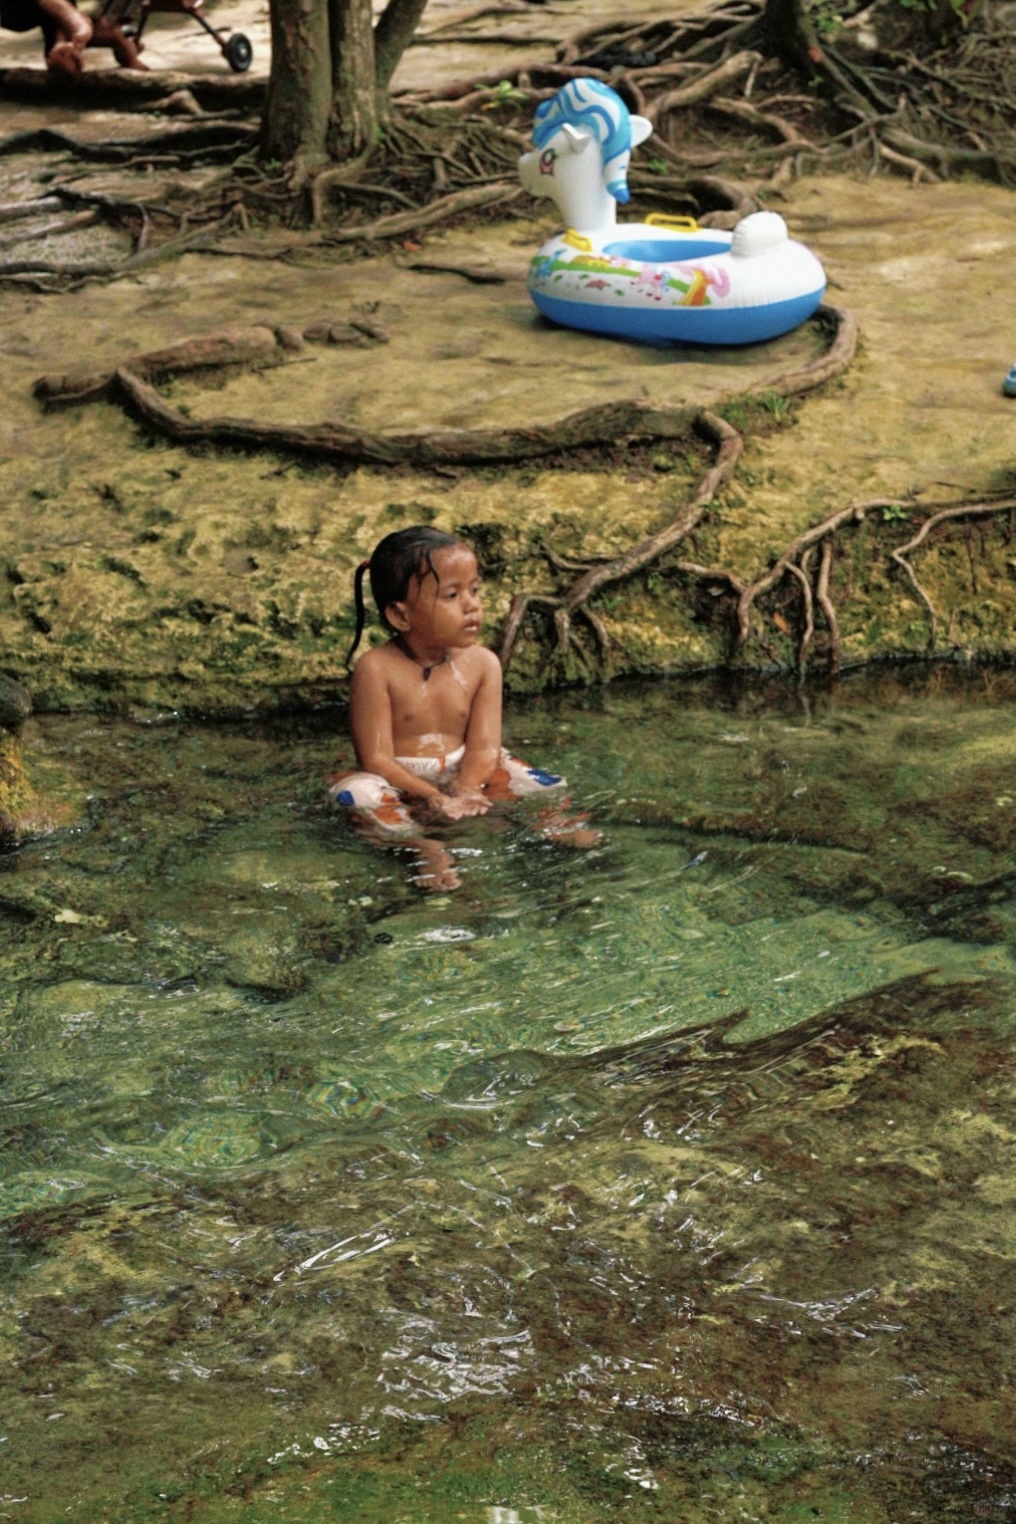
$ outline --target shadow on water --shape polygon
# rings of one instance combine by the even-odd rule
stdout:
[[[0,874],[3,1227],[0,1231],[3,1507],[12,1518],[573,1521],[627,1517],[873,1521],[1007,1518],[1015,1503],[1010,1326],[1016,1298],[1014,968],[1016,801],[1011,756],[1012,675],[870,677],[812,696],[673,684],[614,688],[599,697],[549,699],[509,718],[512,749],[565,772],[610,839],[592,855],[549,849],[522,813],[454,835],[465,890],[439,901],[416,898],[397,859],[371,857],[320,802],[335,746],[330,723],[193,726],[51,718],[33,722],[32,753],[49,787],[87,794],[85,825],[8,857]]]

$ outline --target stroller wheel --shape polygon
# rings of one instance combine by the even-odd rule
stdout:
[[[238,73],[246,72],[250,65],[253,57],[253,49],[249,40],[243,33],[234,33],[222,46],[222,52],[232,71]]]

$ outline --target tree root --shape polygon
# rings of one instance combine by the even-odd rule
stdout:
[[[622,581],[651,564],[670,551],[695,528],[716,492],[733,476],[742,446],[742,436],[720,417],[702,411],[695,416],[694,426],[707,435],[717,446],[716,460],[669,525],[612,560],[585,570],[561,596],[517,593],[505,622],[499,647],[503,667],[509,664],[529,608],[536,605],[553,609],[559,655],[574,647],[571,631],[574,617],[579,614],[592,625],[602,657],[610,647],[605,627],[588,606],[589,600],[606,586]],[[826,353],[804,366],[784,374],[768,385],[751,389],[742,396],[759,400],[770,395],[793,396],[812,389],[846,370],[856,350],[857,332],[853,316],[844,310],[822,306],[819,319],[832,330],[832,342]],[[723,579],[738,592],[739,606],[747,609],[764,588],[762,580],[747,586],[734,574],[722,569],[701,568],[691,562],[682,565],[709,580]],[[816,532],[803,536],[797,550],[804,549],[822,535]],[[772,572],[772,586],[788,568],[781,566]]]
[[[908,557],[924,543],[935,528],[942,523],[957,519],[973,519],[1016,509],[1016,499],[1006,499],[994,502],[970,503],[955,505],[937,512],[924,521],[916,534],[907,542],[891,552],[892,559],[908,579],[927,611],[929,620],[928,652],[933,652],[937,642],[938,615],[932,600],[920,582]]]
[[[829,591],[834,539],[845,526],[862,523],[869,511],[897,511],[898,503],[879,498],[840,510],[798,536],[766,571],[741,588],[736,608],[737,631],[736,644],[741,649],[754,634],[769,656],[775,655],[761,627],[752,628],[752,613],[758,598],[775,589],[784,576],[790,575],[801,587],[802,617],[795,658],[796,670],[801,677],[805,676],[808,651],[815,632],[814,605],[820,607],[829,632],[828,671],[835,674],[840,662],[841,638],[835,607]],[[1016,510],[1016,498],[1007,498],[989,502],[956,504],[929,515],[909,541],[890,550],[890,560],[902,570],[929,614],[929,635],[925,654],[934,655],[937,643],[938,617],[933,602],[917,576],[909,557],[941,523],[962,519],[968,520]],[[818,575],[813,584],[811,560],[817,544],[823,545]],[[786,634],[789,630],[784,620],[780,627]]]
[[[592,626],[602,656],[609,650],[609,637],[601,620],[588,606],[588,600],[604,586],[624,579],[647,566],[671,549],[692,531],[718,490],[733,475],[743,444],[741,435],[723,419],[707,411],[701,411],[694,420],[694,426],[712,440],[717,448],[715,461],[702,478],[691,497],[667,527],[641,541],[616,559],[584,572],[559,599],[524,593],[515,596],[505,624],[498,650],[502,666],[507,669],[528,608],[534,604],[553,608],[559,654],[563,654],[572,644],[571,627],[574,616],[579,613]]]
[[[32,230],[30,238],[40,240],[80,230],[99,221],[99,214],[96,209],[77,213],[54,220]],[[29,235],[23,232],[10,234],[5,237],[0,237],[0,249],[23,243]]]
[[[775,114],[763,112],[746,102],[715,96],[709,103],[710,109],[774,134],[791,150],[810,150],[817,154],[823,151],[802,135],[795,125]]]
[[[1016,159],[1008,145],[1016,116],[1005,81],[1010,55],[986,36],[977,52],[974,22],[958,74],[925,63],[898,74],[888,53],[857,65],[819,40],[803,0],[736,0],[695,15],[639,22],[620,17],[579,30],[541,60],[526,56],[440,89],[394,94],[384,142],[373,147],[369,187],[363,184],[363,164],[285,167],[276,175],[257,162],[254,126],[198,119],[189,127],[142,141],[84,144],[47,128],[0,143],[0,152],[35,146],[71,153],[85,161],[137,166],[225,161],[229,167],[200,196],[242,195],[249,211],[288,226],[309,215],[315,230],[334,227],[334,241],[352,246],[428,227],[448,216],[479,210],[513,176],[519,151],[528,147],[533,106],[568,80],[584,74],[610,82],[632,108],[658,125],[646,152],[674,166],[674,173],[653,183],[636,161],[632,181],[638,191],[667,199],[701,218],[753,206],[751,188],[732,201],[717,190],[728,175],[689,177],[689,170],[723,166],[776,187],[801,170],[806,159],[823,154],[831,165],[851,159],[917,181],[970,172],[1016,184]],[[146,108],[167,100],[166,91],[189,89],[200,111],[242,101],[243,81],[215,81],[229,87],[210,94],[191,76],[110,82],[111,93],[143,96]],[[666,141],[680,114],[682,142],[688,138],[688,113],[726,119],[730,128],[704,152],[679,152]],[[793,66],[826,82],[825,99],[802,96],[786,72]],[[504,200],[505,214],[513,217],[529,207],[523,195]],[[510,10],[525,0],[494,1],[493,10]],[[180,193],[181,210],[194,215],[193,197]],[[757,88],[759,79],[777,91],[767,102]],[[379,215],[372,221],[363,204],[372,200]],[[431,40],[447,39],[450,31],[442,25]],[[81,278],[104,278],[92,266]],[[971,122],[959,114],[969,98]],[[19,280],[31,271],[7,270]]]
[[[690,409],[660,409],[638,401],[607,404],[581,410],[553,424],[510,429],[434,431],[430,433],[376,434],[335,421],[305,427],[267,424],[244,418],[190,419],[168,404],[131,365],[121,365],[114,376],[118,393],[156,431],[180,444],[211,443],[245,449],[268,450],[352,463],[430,467],[476,464],[514,463],[585,446],[607,446],[622,437],[634,440],[674,439],[687,433]]]
[[[695,15],[637,22],[621,17],[582,28],[535,62],[531,54],[440,89],[394,94],[384,142],[373,149],[370,188],[363,187],[361,166],[342,164],[316,173],[291,166],[274,175],[256,161],[254,125],[197,119],[190,127],[143,141],[85,144],[49,129],[0,142],[0,152],[33,146],[68,152],[87,162],[127,165],[227,163],[220,183],[202,189],[201,196],[240,192],[250,210],[293,226],[293,218],[312,214],[315,229],[338,222],[337,241],[355,243],[415,230],[409,219],[422,229],[450,214],[485,206],[482,188],[506,181],[528,140],[533,104],[581,74],[611,82],[633,109],[657,123],[649,151],[686,174],[697,156],[675,152],[665,136],[680,110],[682,138],[687,138],[689,111],[728,119],[732,130],[696,166],[726,164],[777,186],[802,168],[806,157],[836,151],[826,162],[863,161],[873,169],[905,174],[914,182],[969,172],[1016,184],[1016,158],[1009,147],[1016,116],[1007,82],[1013,48],[971,21],[958,63],[950,56],[947,67],[888,52],[858,64],[819,37],[804,0],[734,0]],[[0,81],[53,97],[140,103],[147,110],[187,91],[199,110],[261,107],[262,83],[192,76],[86,75],[72,86],[48,81],[43,71],[0,72]],[[698,216],[716,211],[709,185],[701,179],[655,187]],[[824,102],[790,90],[789,67],[825,83]],[[479,10],[490,13],[534,14],[523,0],[494,0]],[[391,202],[391,214],[362,224],[362,203],[370,197]],[[756,88],[760,78],[779,92],[766,102]],[[528,206],[522,196],[504,204],[509,216]],[[447,40],[452,33],[442,24],[429,41]],[[852,123],[846,133],[838,131],[844,116]]]
[[[427,41],[433,38],[439,37],[441,33],[447,32],[489,16],[516,15],[532,14],[531,6],[524,0],[500,0],[500,3],[483,5],[452,16],[429,27],[426,32],[416,31],[414,41]]]
[[[839,154],[857,157],[876,146],[875,167],[904,172],[914,181],[969,171],[1004,183],[1016,183],[1016,159],[1008,146],[1014,112],[1007,80],[1011,57],[987,32],[979,44],[976,22],[971,25],[962,60],[938,69],[906,55],[881,54],[860,64],[819,37],[804,0],[744,0],[671,21],[611,20],[579,31],[558,46],[554,63],[523,58],[443,89],[400,94],[400,108],[453,106],[462,113],[496,111],[501,123],[513,114],[530,115],[533,103],[579,73],[603,79],[618,89],[631,108],[652,119],[660,132],[652,147],[658,152],[667,120],[675,110],[710,109],[782,140],[778,149],[748,148],[752,159],[821,152],[841,136],[835,129],[835,114],[846,114],[856,122]],[[825,82],[825,117],[806,135],[797,120],[768,110],[765,100],[747,104],[762,69],[769,78],[775,61]],[[775,98],[811,110],[822,101],[786,91]],[[743,79],[740,99],[716,98],[724,88]],[[741,144],[728,148],[726,157],[745,158]],[[919,134],[927,131],[950,141],[935,142]],[[985,106],[998,125],[984,126]],[[973,114],[969,123],[960,113],[967,102]],[[907,64],[902,72],[893,66],[894,58]]]
[[[839,628],[829,595],[829,576],[831,568],[831,538],[844,524],[862,522],[868,509],[881,504],[865,503],[840,510],[798,536],[778,557],[772,566],[741,588],[736,607],[737,646],[745,646],[752,632],[752,611],[756,600],[776,587],[787,573],[800,581],[805,611],[804,628],[797,648],[797,668],[803,675],[809,645],[814,635],[814,615],[811,581],[801,562],[814,546],[824,540],[822,567],[815,599],[821,607],[829,625],[831,640],[830,666],[835,670],[839,663]]]
[[[647,115],[656,126],[669,111],[701,102],[720,91],[723,87],[749,74],[762,60],[762,54],[750,51],[741,51],[710,71],[700,75],[690,83],[668,92],[659,97],[648,106]]]
[[[901,128],[884,128],[882,135],[886,142],[896,151],[924,163],[929,161],[934,164],[940,177],[950,172],[969,173],[1000,184],[1016,185],[1016,155],[1008,152],[969,149],[928,142]]]
[[[192,339],[164,349],[133,357],[125,363],[134,376],[152,382],[203,369],[218,369],[231,366],[262,366],[283,361],[288,350],[277,331],[263,326],[231,328],[199,339]],[[34,383],[34,395],[47,408],[76,405],[112,396],[116,371],[77,371],[68,373],[43,375]]]
[[[257,128],[240,123],[202,123],[136,139],[111,140],[104,143],[91,143],[77,140],[55,129],[43,128],[18,132],[0,141],[0,156],[31,152],[63,152],[88,162],[138,166],[143,167],[154,160],[185,166],[201,163],[233,161],[241,151],[248,150],[257,139]]]
[[[591,406],[552,423],[490,430],[440,430],[427,433],[377,434],[335,421],[306,426],[267,424],[245,418],[192,419],[161,398],[152,383],[204,367],[284,363],[288,350],[281,329],[236,328],[125,361],[112,373],[41,377],[35,384],[35,396],[48,407],[112,396],[124,401],[155,430],[179,444],[215,443],[239,448],[280,451],[363,464],[437,466],[522,462],[583,447],[613,445],[621,438],[635,444],[685,438],[699,410],[689,406],[664,406],[635,399]],[[822,304],[815,319],[831,336],[830,348],[814,360],[778,378],[774,383],[744,392],[744,398],[763,399],[774,390],[787,397],[809,390],[842,371],[850,363],[856,342],[856,326],[849,312]]]
[[[685,407],[666,407],[635,400],[595,406],[578,411],[553,424],[506,429],[380,435],[334,421],[306,427],[266,424],[234,418],[193,419],[164,401],[153,383],[206,367],[282,365],[303,340],[287,328],[260,326],[229,330],[136,357],[121,364],[115,371],[40,377],[34,392],[45,407],[78,404],[103,397],[119,399],[162,435],[184,446],[209,443],[248,449],[265,449],[361,463],[439,468],[453,464],[516,463],[585,446],[615,444],[620,438],[633,443],[685,438],[694,427],[715,443],[716,459],[671,523],[605,564],[585,568],[560,597],[519,594],[508,617],[500,646],[505,664],[510,660],[527,608],[536,603],[553,608],[560,651],[572,646],[572,624],[580,616],[590,625],[602,655],[610,648],[606,627],[588,603],[604,586],[626,579],[670,552],[691,532],[722,485],[732,478],[742,446],[741,434],[719,416]],[[800,395],[847,369],[856,347],[856,326],[849,312],[824,305],[816,316],[831,338],[828,350],[814,360],[742,395],[745,399]],[[724,581],[737,594],[743,623],[754,600],[775,583],[799,553],[831,530],[829,522],[801,537],[766,576],[748,585],[730,571],[680,561],[680,568],[707,579]],[[828,568],[824,561],[825,587],[818,601],[828,600]]]
[[[35,258],[0,263],[0,282],[10,280],[22,285],[29,284],[42,291],[75,288],[94,280],[110,280],[133,274],[142,268],[175,255],[199,250],[227,230],[239,214],[238,206],[234,205],[225,216],[153,247],[147,245],[149,220],[147,210],[138,204],[135,208],[141,215],[141,226],[135,242],[134,252],[122,262],[79,262],[56,263]],[[108,198],[94,197],[94,205],[98,207]],[[121,208],[130,207],[133,203],[118,203]]]
[[[462,212],[522,198],[526,193],[515,182],[495,181],[473,186],[442,198],[425,207],[384,217],[364,226],[338,228],[329,233],[325,241],[331,243],[371,241],[404,234],[446,220]]]
[[[898,502],[878,498],[838,510],[797,536],[766,569],[747,582],[731,570],[684,560],[670,562],[672,568],[702,583],[725,583],[734,603],[734,653],[744,650],[753,639],[774,667],[785,667],[756,605],[788,578],[799,586],[801,606],[793,667],[801,681],[806,676],[810,651],[816,635],[816,608],[821,612],[827,629],[826,670],[831,675],[838,671],[841,658],[841,631],[830,587],[836,537],[849,526],[861,524],[870,512],[898,510]],[[610,651],[609,632],[585,601],[594,591],[643,569],[669,549],[701,519],[703,492],[718,490],[723,446],[713,467],[671,526],[646,540],[621,557],[585,570],[562,597],[521,593],[515,596],[502,630],[499,654],[506,669],[522,633],[526,614],[534,607],[553,611],[559,656],[571,650],[589,670],[589,660],[575,642],[572,630],[573,617],[579,613],[594,629],[601,659]],[[1016,497],[989,502],[956,504],[929,515],[908,542],[889,551],[891,561],[902,570],[928,612],[930,631],[925,654],[934,655],[937,644],[938,616],[932,600],[918,579],[909,557],[944,522],[1016,512]],[[737,446],[729,451],[724,481],[732,477],[741,441],[737,435]],[[782,636],[791,635],[791,625],[781,612],[770,616]],[[558,570],[577,570],[544,546],[546,557]],[[815,551],[822,546],[817,574],[814,568]],[[707,415],[700,415],[700,422],[708,428]]]
[[[194,75],[173,71],[147,73],[117,70],[88,70],[71,80],[42,68],[21,67],[0,70],[0,94],[5,99],[67,106],[70,101],[85,109],[111,107],[121,111],[146,110],[175,91],[188,90],[203,109],[210,111],[237,109],[256,116],[263,108],[268,81],[254,77],[220,74]]]
[[[457,274],[471,284],[486,285],[502,285],[515,280],[525,282],[527,268],[523,263],[516,267],[484,265],[467,265],[462,263],[434,258],[397,260],[399,268],[422,273]]]

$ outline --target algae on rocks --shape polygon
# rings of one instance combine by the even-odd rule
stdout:
[[[521,282],[526,259],[543,237],[543,224],[515,223],[430,236],[439,271],[410,270],[399,252],[352,264],[301,265],[193,255],[102,290],[46,295],[11,289],[0,292],[9,390],[0,431],[5,580],[0,591],[0,631],[7,667],[32,685],[38,707],[185,709],[224,714],[334,698],[345,692],[342,658],[352,627],[351,571],[386,531],[419,519],[500,542],[487,564],[487,639],[491,644],[517,590],[555,591],[561,584],[549,561],[611,558],[668,522],[696,476],[679,440],[652,459],[618,441],[611,451],[503,468],[348,468],[285,456],[169,445],[107,401],[44,414],[30,393],[39,374],[69,368],[68,337],[96,371],[185,337],[246,321],[302,327],[323,316],[385,323],[391,342],[367,349],[318,345],[270,369],[181,378],[168,384],[174,407],[196,418],[238,414],[278,423],[335,419],[381,433],[515,426],[626,397],[715,408],[808,354],[808,330],[748,351],[654,350],[551,327],[536,317]],[[848,374],[750,438],[736,475],[682,554],[751,580],[799,534],[845,504],[876,498],[883,505],[837,542],[830,581],[845,663],[927,653],[928,610],[889,554],[940,504],[1012,490],[1011,403],[998,388],[1010,355],[1000,347],[997,293],[1014,248],[1011,190],[964,183],[914,186],[831,178],[796,183],[779,204],[794,232],[820,253],[836,296],[858,319],[862,349]],[[666,561],[606,591],[593,606],[611,640],[611,671],[672,672],[731,662],[732,605],[722,586],[699,587]],[[937,654],[998,659],[1015,654],[1016,588],[1009,516],[945,526],[919,553],[918,574],[938,612]],[[792,664],[804,612],[792,587],[763,607],[765,643],[736,653],[748,665]],[[534,619],[508,675],[516,689],[592,670],[547,663],[553,628]],[[453,270],[482,263],[500,271],[502,284],[475,286]],[[967,229],[962,301],[956,301],[956,225]],[[824,621],[819,616],[815,664],[823,662]]]

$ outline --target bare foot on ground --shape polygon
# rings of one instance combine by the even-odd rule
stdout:
[[[83,68],[83,52],[77,45],[66,40],[56,42],[46,57],[47,68],[56,73],[71,77],[75,77],[81,73]]]

